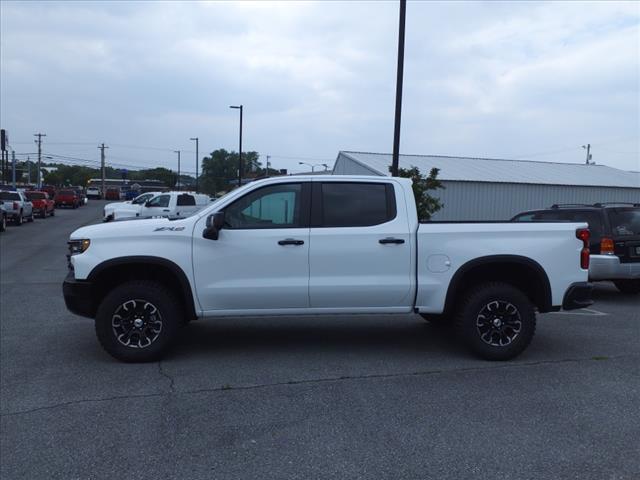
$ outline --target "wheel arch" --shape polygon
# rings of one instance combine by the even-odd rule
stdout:
[[[107,293],[114,287],[127,280],[140,280],[144,279],[156,281],[165,285],[177,294],[182,303],[186,318],[190,320],[197,318],[193,294],[190,283],[183,269],[175,263],[164,258],[151,256],[125,256],[104,261],[94,267],[88,275],[87,280],[92,286],[92,292],[94,311]]]
[[[461,266],[454,274],[447,290],[445,302],[445,314],[453,313],[457,304],[456,299],[465,292],[474,286],[489,281],[500,281],[511,285],[523,291],[541,313],[553,310],[551,289],[549,279],[543,267],[536,261],[520,255],[490,255],[471,260]]]

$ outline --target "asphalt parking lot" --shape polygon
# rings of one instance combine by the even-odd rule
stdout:
[[[73,229],[98,220],[103,202],[94,202],[77,210],[58,210],[55,216],[0,233],[0,475],[3,479],[168,478],[246,479],[253,478],[343,478],[534,479],[549,478],[608,479],[640,479],[640,298],[620,294],[609,284],[598,284],[595,304],[587,311],[541,315],[533,345],[518,359],[505,363],[486,362],[469,356],[446,331],[432,327],[416,316],[250,319],[194,322],[182,331],[178,345],[162,363],[135,365],[119,363],[100,350],[91,321],[66,312],[60,286],[66,272],[66,238]]]

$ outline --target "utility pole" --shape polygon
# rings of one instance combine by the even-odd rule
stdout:
[[[266,155],[266,177],[269,177],[270,155]]]
[[[199,159],[199,141],[198,137],[194,137],[189,139],[196,142],[196,175],[195,186],[196,194],[198,191],[198,171],[199,165],[198,167]]]
[[[242,158],[242,145],[243,123],[243,106],[242,104],[238,106],[230,106],[230,108],[235,109],[239,109],[240,111],[239,139],[239,158],[238,179],[238,187],[242,186],[241,185],[242,179],[242,169],[243,165]]]
[[[400,133],[401,121],[402,96],[403,84],[404,51],[405,35],[406,0],[400,0],[399,25],[398,50],[397,67],[396,97],[394,135],[393,148],[392,164],[391,173],[393,177],[398,176],[399,156]]]
[[[12,148],[12,185],[15,190],[16,187],[16,163],[15,152]]]
[[[105,198],[106,194],[105,183],[105,149],[106,149],[110,148],[103,143],[97,148],[101,150],[101,198]]]
[[[40,189],[42,185],[41,178],[41,155],[42,151],[41,149],[42,141],[42,137],[46,137],[46,134],[38,133],[33,135],[39,138],[36,142],[38,146],[38,164],[37,179],[37,183],[38,189]]]
[[[590,153],[590,144],[585,145],[587,146],[583,145],[582,144],[582,148],[585,149],[586,149],[586,163],[587,165],[591,164],[592,155]]]
[[[28,184],[31,185],[31,165],[30,158],[31,157],[27,156],[27,160],[28,178]]]
[[[180,174],[181,166],[180,168],[181,158],[181,151],[179,150],[177,150],[173,152],[178,154],[178,169],[177,180],[176,184],[177,190],[181,190],[180,185]]]

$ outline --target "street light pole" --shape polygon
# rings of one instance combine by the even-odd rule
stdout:
[[[196,142],[196,172],[195,189],[197,193],[198,191],[198,172],[199,152],[199,141],[198,137],[194,137],[189,139]]]
[[[177,190],[180,190],[180,167],[181,151],[179,150],[177,150],[173,152],[178,154],[178,170],[176,186]]]
[[[230,108],[235,109],[239,109],[240,111],[239,139],[239,158],[238,179],[238,186],[241,187],[242,177],[242,168],[243,164],[242,159],[242,146],[243,124],[243,106],[242,104],[238,106],[230,106]]]
[[[404,54],[405,32],[406,0],[400,0],[399,25],[398,50],[397,67],[396,97],[394,135],[391,176],[398,176],[400,135],[401,119],[402,98],[403,80]]]
[[[315,167],[324,167],[326,172],[328,170],[328,166],[326,163],[320,164],[312,164],[305,162],[297,162],[301,165],[306,165],[311,167],[312,169],[312,173],[314,173],[315,169]]]

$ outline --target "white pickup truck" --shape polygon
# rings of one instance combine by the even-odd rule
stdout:
[[[104,221],[138,218],[164,217],[171,218],[178,218],[187,217],[211,203],[210,197],[208,195],[191,192],[157,192],[155,195],[141,199],[144,194],[138,197],[131,202],[125,202],[106,205],[104,211]]]
[[[69,311],[94,319],[98,339],[107,352],[118,359],[131,362],[156,360],[169,348],[180,326],[197,317],[345,314],[421,314],[429,320],[452,323],[461,339],[478,355],[486,359],[505,360],[520,354],[533,339],[537,312],[579,308],[591,305],[591,286],[588,282],[589,232],[585,223],[419,223],[409,179],[353,176],[274,177],[254,182],[235,190],[190,217],[182,219],[153,219],[88,226],[72,232],[69,243],[69,273],[62,287]]]

